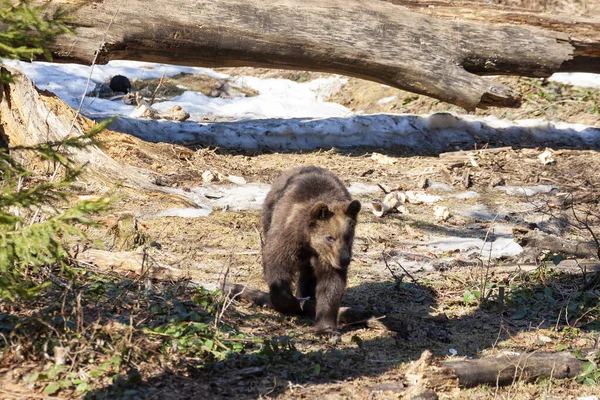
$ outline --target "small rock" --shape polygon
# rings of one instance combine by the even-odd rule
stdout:
[[[226,179],[230,182],[236,184],[240,185],[244,185],[248,182],[242,177],[232,175],[228,175]]]
[[[539,335],[538,339],[542,342],[545,343],[551,343],[552,341],[553,340],[549,337],[544,335]]]
[[[543,165],[547,165],[556,162],[553,158],[553,153],[552,149],[546,148],[542,153],[538,155],[538,158]]]
[[[384,165],[392,165],[397,163],[398,159],[390,157],[389,156],[374,152],[371,157],[371,159],[376,161]]]
[[[190,114],[178,105],[176,105],[174,106],[168,110],[160,114],[160,118],[161,118],[174,121],[182,122],[190,118]]]
[[[434,206],[434,214],[437,221],[447,221],[450,216],[449,210],[448,207],[444,206]]]
[[[202,175],[203,182],[207,183],[216,181],[217,179],[216,175],[210,170],[206,170]]]

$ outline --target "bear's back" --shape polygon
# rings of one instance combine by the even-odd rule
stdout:
[[[323,201],[327,203],[349,201],[351,197],[344,184],[330,171],[316,166],[306,166],[287,170],[275,180],[263,206],[262,217],[263,229],[266,235],[273,224],[283,224],[292,217],[308,212],[309,207],[318,201]]]

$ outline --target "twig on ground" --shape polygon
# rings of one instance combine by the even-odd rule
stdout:
[[[401,265],[398,261],[394,261],[404,272],[413,282],[413,283],[417,284],[419,282]]]
[[[156,88],[153,93],[149,102],[149,103],[150,108],[153,104],[156,96],[165,79],[166,74],[166,70],[165,70],[162,75]]]
[[[264,243],[262,235],[260,231],[254,223],[253,225],[252,225],[259,238],[260,248],[260,252],[262,255],[262,249],[264,245]]]
[[[403,276],[398,277],[395,272],[396,271],[392,270],[387,261],[385,250],[386,249],[384,249],[381,254],[385,265],[387,269],[390,273],[395,281],[396,281],[396,285],[398,285],[402,282],[403,278]]]

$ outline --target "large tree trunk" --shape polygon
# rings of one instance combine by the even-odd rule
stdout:
[[[54,47],[56,60],[90,64],[98,50],[98,62],[103,63],[115,58],[199,66],[246,66],[311,70],[337,73],[364,78],[440,99],[469,109],[488,106],[518,106],[519,95],[509,88],[477,75],[507,74],[545,77],[557,71],[600,71],[600,23],[582,19],[568,20],[532,14],[497,13],[495,22],[511,22],[514,18],[516,25],[484,23],[470,20],[448,19],[448,14],[488,19],[492,12],[474,7],[468,10],[463,3],[455,8],[448,2],[440,2],[440,16],[430,16],[410,11],[395,3],[411,5],[417,11],[431,12],[416,1],[306,0],[225,0],[177,1],[157,0],[152,2],[109,0],[99,2],[54,0],[52,6],[76,3],[74,22],[76,36],[61,36]],[[550,30],[520,24],[532,15],[534,23]]]

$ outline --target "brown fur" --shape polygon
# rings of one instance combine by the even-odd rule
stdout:
[[[275,180],[263,207],[262,222],[265,238],[262,257],[264,277],[269,286],[271,300],[275,309],[281,312],[291,314],[303,314],[299,301],[292,293],[291,284],[297,278],[297,297],[316,297],[316,330],[321,333],[337,329],[337,316],[346,285],[347,271],[351,258],[355,227],[360,206],[357,200],[352,201],[351,197],[343,183],[329,171],[318,167],[311,166],[292,169],[285,172]]]

